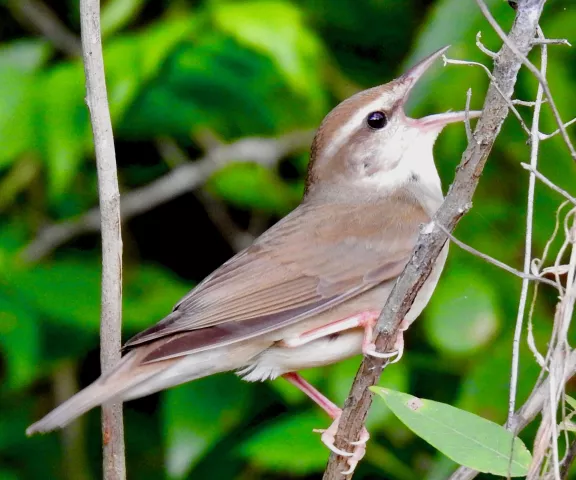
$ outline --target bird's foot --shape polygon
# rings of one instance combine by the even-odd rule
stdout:
[[[373,340],[373,327],[366,325],[364,326],[365,332],[364,340],[362,346],[362,351],[364,355],[372,356],[377,358],[388,359],[392,358],[389,363],[396,363],[402,358],[404,350],[404,340],[403,333],[409,327],[403,321],[400,325],[394,345],[394,351],[382,353],[376,350],[376,346]]]
[[[337,432],[339,423],[340,415],[338,415],[330,426],[326,430],[315,429],[314,432],[322,433],[321,438],[322,442],[333,452],[341,456],[346,457],[348,466],[349,468],[345,471],[340,473],[344,475],[352,474],[360,460],[364,457],[366,449],[366,444],[370,436],[366,428],[361,429],[360,440],[348,443],[354,447],[352,452],[345,451],[336,447],[335,444],[335,436]]]

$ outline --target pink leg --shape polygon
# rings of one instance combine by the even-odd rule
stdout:
[[[298,373],[293,372],[282,375],[284,378],[306,394],[310,398],[322,408],[334,421],[327,430],[315,430],[313,431],[322,433],[321,440],[330,450],[339,455],[346,457],[349,468],[344,474],[352,473],[358,463],[364,456],[369,435],[368,431],[364,427],[361,433],[360,439],[356,442],[350,442],[354,447],[353,452],[343,451],[335,446],[335,436],[337,432],[339,419],[342,411],[332,402],[298,374]]]
[[[341,409],[332,402],[297,373],[291,372],[281,376],[303,392],[319,406],[333,419],[337,418],[341,413]]]
[[[403,332],[407,327],[401,327],[395,345],[396,351],[388,353],[380,353],[376,351],[373,339],[373,330],[379,316],[380,311],[370,310],[358,314],[314,329],[292,338],[287,338],[279,342],[279,345],[289,348],[297,347],[318,339],[324,337],[347,330],[358,328],[364,328],[364,336],[362,346],[362,351],[365,355],[369,355],[380,358],[386,358],[397,357],[390,363],[395,363],[402,357],[404,344],[403,339]]]

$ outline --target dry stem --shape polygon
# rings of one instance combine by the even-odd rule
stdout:
[[[101,368],[103,374],[113,368],[120,359],[121,334],[122,280],[122,247],[120,213],[120,202],[112,127],[107,97],[100,27],[100,0],[80,0],[82,50],[85,69],[87,95],[86,100],[90,112],[97,165],[102,238],[101,344]],[[122,408],[122,404],[103,404],[102,410],[103,458],[103,476],[105,480],[124,480],[126,476]]]
[[[208,151],[206,155],[193,162],[188,162],[181,158],[181,153],[174,152],[183,162],[164,176],[145,186],[122,195],[121,200],[122,222],[150,210],[204,184],[210,175],[226,164],[241,161],[252,162],[271,167],[288,154],[308,148],[314,133],[310,131],[292,132],[277,138],[246,137],[227,145],[219,145]],[[47,226],[23,252],[23,258],[27,261],[38,261],[63,244],[81,234],[98,231],[100,227],[100,208],[93,208],[78,218],[64,221]],[[165,147],[161,155],[166,156]]]

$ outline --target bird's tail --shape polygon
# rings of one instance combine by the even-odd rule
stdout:
[[[168,367],[167,362],[160,362],[145,367],[149,368],[138,367],[134,368],[136,352],[131,352],[124,357],[116,368],[108,374],[102,376],[90,385],[79,392],[60,405],[40,420],[27,428],[26,433],[28,435],[47,432],[64,427],[81,415],[95,407],[109,401],[124,401],[131,390],[152,377],[160,373]]]
[[[217,373],[236,370],[246,364],[248,360],[269,346],[269,343],[245,342],[233,346],[221,347],[168,359],[146,363],[145,359],[149,352],[157,348],[157,344],[141,346],[129,352],[112,371],[102,376],[93,383],[60,405],[26,430],[27,435],[46,432],[61,428],[89,410],[106,402],[121,402],[137,398],[186,382]]]

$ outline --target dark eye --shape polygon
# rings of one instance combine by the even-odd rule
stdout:
[[[380,129],[386,126],[388,122],[386,115],[380,111],[376,111],[371,113],[367,116],[367,122],[368,126],[374,129]]]

